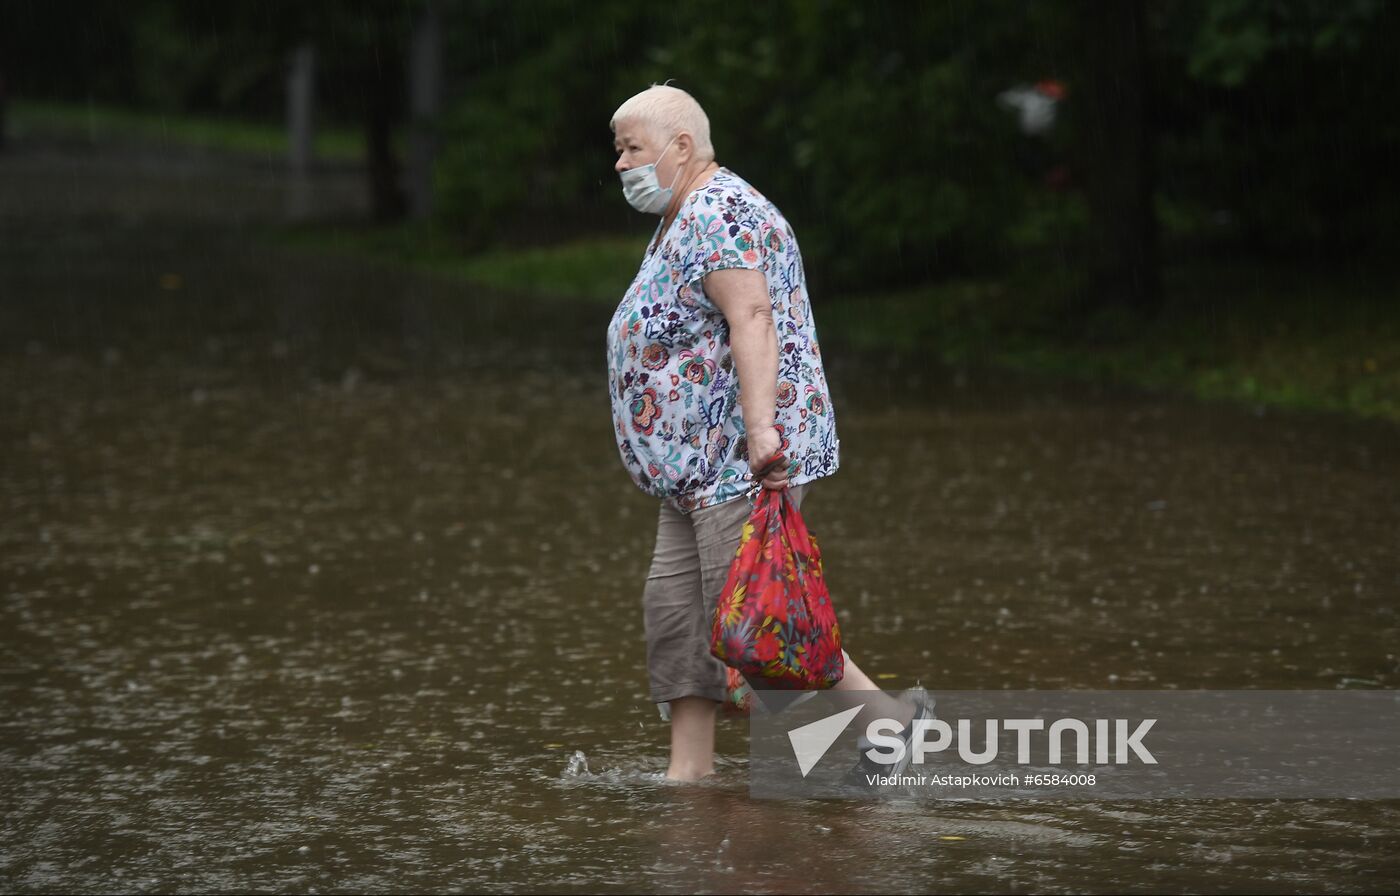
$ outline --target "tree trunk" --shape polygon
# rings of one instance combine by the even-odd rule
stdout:
[[[0,71],[0,153],[8,149],[7,111],[8,99],[7,84],[3,71]]]
[[[1075,40],[1070,50],[1076,75],[1069,98],[1078,149],[1078,174],[1084,186],[1090,214],[1090,243],[1088,247],[1089,297],[1094,305],[1128,307],[1149,318],[1160,308],[1156,223],[1152,205],[1154,182],[1151,123],[1147,106],[1148,88],[1145,11],[1141,0],[1078,0],[1073,6]]]
[[[287,215],[294,219],[304,218],[310,211],[310,193],[309,176],[314,158],[314,101],[315,57],[314,48],[309,44],[302,44],[291,53],[286,83],[286,105],[288,140],[289,187],[286,196]]]
[[[432,206],[433,171],[437,148],[438,122],[442,80],[441,52],[442,40],[441,26],[435,5],[429,1],[424,6],[415,28],[409,54],[409,100],[411,133],[410,162],[410,200],[412,217],[420,220],[430,217]]]
[[[392,141],[394,124],[402,107],[402,79],[396,75],[395,57],[402,65],[402,52],[394,53],[395,42],[387,33],[392,24],[376,6],[373,21],[373,59],[367,72],[366,87],[366,137],[367,167],[373,220],[383,223],[399,220],[405,216],[407,205],[400,182],[400,163],[395,155]]]

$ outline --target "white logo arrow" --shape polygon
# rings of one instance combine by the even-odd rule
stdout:
[[[864,708],[864,704],[857,706],[788,731],[788,735],[803,778],[815,766],[842,733],[853,718]]]

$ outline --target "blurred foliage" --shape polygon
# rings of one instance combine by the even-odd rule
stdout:
[[[1191,208],[1198,226],[1180,234],[1198,245],[1258,256],[1340,261],[1386,250],[1400,233],[1400,203],[1375,201],[1400,187],[1391,149],[1400,137],[1400,122],[1386,111],[1395,68],[1391,49],[1400,33],[1400,5],[1372,0],[1296,0],[1287,4],[1256,0],[1192,0],[1154,7],[1159,47],[1153,99],[1160,173],[1158,202],[1182,211]]]
[[[1065,79],[1073,103],[1074,56],[1094,50],[1077,44],[1066,19],[1076,0],[1039,4],[1007,2],[865,5],[823,0],[791,0],[736,6],[719,15],[695,4],[656,14],[622,3],[579,4],[557,0],[533,7],[549,28],[529,28],[500,1],[448,5],[455,95],[447,121],[448,149],[438,171],[444,219],[473,239],[504,243],[547,241],[567,230],[634,220],[617,197],[604,126],[617,104],[649,84],[670,81],[695,95],[710,116],[719,161],[740,172],[782,207],[801,237],[806,262],[818,287],[871,288],[1015,266],[1071,265],[1092,233],[1077,185],[1102,172],[1086,171],[1064,126],[1047,137],[1024,136],[995,96],[1013,84]],[[1259,0],[1181,0],[1150,6],[1150,112],[1159,165],[1155,190],[1169,236],[1224,251],[1339,256],[1377,248],[1397,233],[1396,207],[1367,201],[1374,190],[1397,179],[1386,156],[1397,126],[1380,114],[1400,8],[1365,0],[1273,4]],[[1046,174],[1062,165],[1066,188],[1047,187]]]
[[[600,215],[609,221],[606,230],[626,225],[625,207],[606,189],[615,183],[611,139],[606,124],[617,94],[629,80],[622,70],[641,39],[642,18],[630,4],[607,0],[585,4],[547,0],[532,5],[527,17],[512,0],[480,0],[444,6],[446,80],[450,91],[441,127],[442,151],[436,173],[440,216],[471,243],[544,242],[580,229],[595,228]]]
[[[884,10],[845,3],[790,1],[736,6],[721,16],[699,5],[680,6],[659,17],[618,1],[590,4],[586,15],[571,1],[535,5],[539,18],[562,26],[545,29],[511,27],[506,3],[471,3],[452,10],[451,82],[459,93],[445,121],[446,151],[438,171],[444,217],[482,239],[501,234],[510,242],[537,220],[556,220],[572,206],[592,211],[582,219],[632,221],[617,194],[607,122],[618,104],[651,83],[671,82],[697,96],[710,118],[719,161],[744,175],[782,207],[803,241],[805,259],[815,278],[842,284],[902,281],[995,262],[1011,227],[1027,232],[1020,215],[1030,192],[1015,168],[1015,120],[995,105],[994,95],[1035,63],[1034,18],[1019,4],[998,1],[972,20],[969,7],[930,4]],[[1055,198],[1040,196],[1041,213]]]
[[[1227,87],[1239,87],[1272,55],[1283,52],[1302,52],[1335,61],[1361,48],[1365,30],[1380,11],[1381,0],[1293,0],[1285,4],[1267,0],[1211,0],[1194,11],[1197,28],[1187,52],[1187,71],[1193,78]]]
[[[844,284],[895,283],[995,262],[1005,226],[1018,218],[1026,193],[1014,159],[1015,120],[994,104],[995,95],[1035,65],[1024,37],[1032,23],[1024,4],[988,2],[972,22],[968,6],[926,3],[905,7],[794,1],[747,5],[719,18],[694,11],[694,19],[679,24],[685,40],[653,45],[636,87],[671,76],[698,97],[710,116],[720,161],[732,166],[782,206],[803,241],[805,259],[816,275]]]
[[[1085,169],[1068,115],[1049,137],[1025,136],[995,97],[1010,86],[1054,78],[1065,82],[1072,107],[1083,47],[1067,22],[1097,0],[974,0],[912,4],[862,4],[829,0],[777,0],[715,8],[697,4],[651,7],[621,2],[442,0],[446,94],[436,172],[438,223],[466,247],[537,245],[561,238],[645,230],[648,225],[624,206],[613,171],[608,120],[618,104],[647,85],[668,80],[694,94],[710,115],[718,159],[750,180],[782,208],[799,234],[815,288],[852,291],[1016,268],[1066,273],[1094,236],[1081,194],[1084,180],[1113,173]],[[1231,253],[1310,255],[1332,259],[1385,248],[1400,232],[1395,201],[1397,175],[1390,150],[1400,136],[1388,95],[1400,5],[1373,0],[1164,0],[1147,5],[1151,136],[1156,154],[1155,206],[1164,234],[1178,246]],[[0,33],[0,69],[14,98],[104,102],[194,116],[220,115],[279,123],[288,51],[304,41],[317,46],[319,112],[328,123],[363,122],[368,96],[403,96],[408,37],[423,0],[185,3],[174,0],[13,0]]]

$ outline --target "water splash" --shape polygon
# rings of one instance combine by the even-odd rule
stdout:
[[[589,768],[585,754],[580,750],[576,750],[570,758],[562,776],[568,778],[577,778],[589,775]]]

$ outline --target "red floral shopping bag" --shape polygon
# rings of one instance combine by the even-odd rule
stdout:
[[[747,716],[751,714],[754,700],[753,690],[738,670],[732,667],[726,667],[726,699],[723,705],[725,714],[737,716]]]
[[[811,690],[828,688],[841,680],[844,670],[839,628],[822,571],[821,557],[815,537],[809,532],[788,490],[763,489],[755,502],[754,508],[742,531],[741,540],[717,603],[711,638],[711,653],[755,683],[774,688]]]

